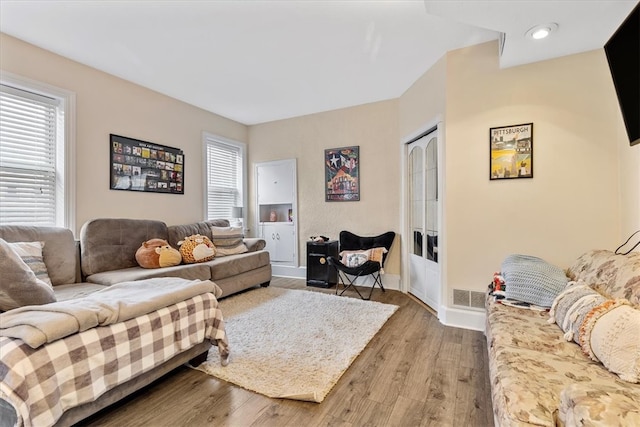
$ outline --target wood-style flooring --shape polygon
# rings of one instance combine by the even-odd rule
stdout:
[[[376,288],[372,300],[394,304],[400,307],[352,364],[321,404],[268,398],[184,366],[179,368],[142,390],[84,421],[79,425],[116,427],[129,426],[285,426],[289,427],[342,426],[493,426],[493,420],[485,336],[478,332],[443,326],[431,312],[413,298],[400,292],[388,290],[384,294]],[[304,280],[273,277],[272,286],[323,292],[335,291],[307,287]]]

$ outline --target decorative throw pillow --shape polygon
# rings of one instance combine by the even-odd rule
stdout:
[[[622,299],[608,300],[591,310],[583,324],[580,331],[580,343],[584,352],[595,361],[599,361],[610,371],[618,375],[622,380],[634,383],[640,383],[640,311],[629,305],[629,301]]]
[[[178,265],[181,263],[182,259],[181,253],[170,245],[165,239],[153,238],[142,243],[141,247],[137,249],[135,256],[136,260],[141,267],[146,268],[155,268],[168,267]]]
[[[361,266],[369,260],[369,255],[367,250],[362,252],[350,253],[343,256],[344,261],[343,264],[350,268],[353,268]]]
[[[0,275],[0,311],[5,311],[27,305],[38,305],[55,302],[56,299],[52,288],[41,280],[37,278],[35,274],[5,240],[0,239],[0,271],[3,271]]]
[[[365,250],[345,250],[340,252],[341,262],[348,267],[352,268],[359,266],[363,264],[368,260],[375,261],[382,265],[383,255],[388,252],[386,248],[382,247],[378,247]]]
[[[177,243],[180,245],[180,252],[183,262],[187,264],[193,263],[204,262],[211,260],[216,256],[216,248],[207,236],[203,236],[199,234],[195,234],[187,237]]]
[[[580,345],[580,327],[588,314],[592,309],[606,301],[606,298],[590,287],[580,282],[570,282],[567,286],[555,299],[549,312],[550,316],[549,323],[556,323],[565,333],[564,337],[568,341],[573,340]]]
[[[556,296],[566,287],[568,280],[563,270],[539,258],[532,256],[515,254],[506,257],[502,264],[501,272],[505,280],[506,290],[505,294],[506,298],[525,302],[543,307],[551,307]]]
[[[212,226],[211,229],[212,237],[212,241],[216,248],[216,256],[224,256],[238,254],[248,252],[248,249],[243,241],[244,236],[242,227],[236,227],[232,226],[228,227],[222,227]]]
[[[39,279],[51,286],[53,285],[48,275],[48,271],[43,259],[43,254],[42,250],[45,242],[35,241],[33,242],[7,242],[8,244],[20,257],[35,274]]]

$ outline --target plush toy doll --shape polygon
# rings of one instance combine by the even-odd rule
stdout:
[[[182,258],[180,252],[170,246],[166,240],[156,238],[144,242],[135,254],[136,260],[141,267],[146,268],[156,268],[174,266],[180,264]]]
[[[186,264],[209,261],[214,258],[216,253],[216,249],[214,245],[208,237],[197,234],[185,238],[184,240],[177,242],[180,247],[180,254],[182,255],[182,259]]]
[[[504,277],[499,273],[501,272],[495,272],[493,277],[494,291],[505,291],[505,281]]]

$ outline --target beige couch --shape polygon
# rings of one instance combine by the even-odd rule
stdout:
[[[156,269],[143,269],[135,265],[135,252],[142,242],[154,238],[163,238],[175,245],[186,233],[212,235],[207,230],[210,224],[222,226],[228,225],[227,221],[220,221],[168,227],[160,221],[120,219],[100,219],[90,221],[82,227],[80,242],[75,241],[70,230],[54,227],[0,226],[0,237],[8,242],[44,242],[43,259],[58,302],[84,297],[118,282],[163,277],[174,277],[186,279],[213,280],[222,290],[221,297],[258,285],[268,285],[272,274],[268,254],[264,249],[264,242],[259,239],[246,239],[250,252],[216,259],[207,263]],[[215,297],[211,294],[188,301],[171,312],[174,307],[169,307],[161,314],[170,320],[193,314],[195,309],[200,323],[196,326],[187,322],[173,321],[174,328],[186,323],[190,331],[175,331],[174,335],[183,337],[180,343],[175,343],[166,353],[168,359],[140,369],[140,374],[123,382],[115,381],[97,398],[66,409],[62,414],[56,398],[51,399],[57,405],[47,419],[55,419],[56,425],[72,425],[143,387],[180,365],[190,361],[194,364],[202,363],[211,345],[220,315]],[[6,394],[13,394],[10,383],[23,383],[22,374],[11,371],[9,349],[18,349],[20,354],[13,358],[18,365],[24,357],[41,357],[47,350],[31,349],[12,338],[0,337],[4,370],[0,369],[3,391],[0,395],[0,426],[12,426],[21,421],[10,401],[27,400],[28,390],[23,390],[26,394],[9,399]],[[89,330],[73,335],[44,346],[74,346],[87,339],[83,334],[91,334]],[[143,319],[133,319],[123,327],[137,328],[136,322],[157,320],[162,315],[151,313]],[[155,355],[150,360],[161,360]]]
[[[487,299],[486,335],[488,347],[492,397],[496,426],[553,426],[557,425],[628,426],[640,426],[640,384],[622,380],[621,376],[636,382],[640,374],[640,329],[629,322],[640,307],[640,253],[633,253],[627,256],[616,255],[608,251],[591,251],[581,256],[566,272],[570,283],[556,298],[552,309],[540,311],[513,307],[498,303],[490,293]],[[615,308],[605,313],[604,308],[613,307],[615,299],[627,309],[627,315],[616,317]],[[595,361],[584,353],[585,346],[575,342],[575,338],[589,346],[588,348],[603,360]],[[599,325],[614,324],[613,328],[595,333]],[[625,360],[615,360],[616,355],[625,355]],[[611,350],[617,348],[613,359]]]

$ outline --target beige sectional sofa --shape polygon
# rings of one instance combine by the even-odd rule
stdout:
[[[43,242],[42,255],[57,301],[80,300],[123,281],[150,280],[165,280],[187,281],[197,279],[211,283],[211,291],[122,323],[82,331],[34,349],[17,338],[0,336],[0,426],[29,425],[72,425],[148,384],[185,362],[202,363],[212,343],[220,344],[220,336],[225,336],[221,313],[217,305],[217,299],[257,285],[268,285],[271,278],[269,257],[260,239],[245,239],[249,252],[225,257],[204,263],[154,269],[144,269],[136,265],[135,252],[141,243],[152,238],[163,238],[174,245],[186,235],[198,233],[211,236],[210,225],[227,226],[226,220],[166,227],[161,221],[122,219],[96,219],[83,225],[79,243],[70,230],[54,227],[0,226],[0,237],[8,242]],[[91,358],[92,362],[76,355],[94,352],[96,348],[78,351],[96,340],[101,343],[97,348],[106,348],[108,343],[126,339],[128,330],[134,331],[130,344],[131,352],[139,355],[136,362],[133,356],[112,353],[123,346],[105,349],[103,358],[109,366],[99,367],[90,364],[102,358]],[[69,391],[56,390],[55,384],[70,380],[59,375],[69,375],[102,372],[112,373],[98,382],[92,380],[91,390]],[[168,348],[157,347],[154,342],[168,342],[160,333],[183,337],[179,342],[171,342]],[[37,389],[35,394],[42,393],[41,387],[47,387],[49,395],[35,400],[29,392],[30,386]],[[40,377],[45,372],[37,370],[50,365],[59,368],[48,373],[45,383]],[[142,325],[152,325],[163,324],[161,328],[149,327],[144,338]],[[131,377],[122,381],[123,372],[132,372]],[[55,360],[49,360],[52,354],[60,354]],[[148,350],[150,341],[155,350]],[[25,369],[35,369],[30,373],[25,373]],[[130,367],[118,364],[133,363]],[[73,370],[65,368],[69,363]]]
[[[489,293],[487,300],[486,336],[488,347],[492,397],[496,426],[640,426],[640,322],[640,253],[635,252],[625,256],[606,251],[591,251],[581,256],[566,272],[569,283],[555,299],[550,310],[531,310],[501,304]]]

